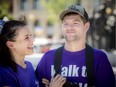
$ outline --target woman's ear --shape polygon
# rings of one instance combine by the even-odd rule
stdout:
[[[6,44],[8,48],[13,49],[13,42],[11,41],[7,41]]]

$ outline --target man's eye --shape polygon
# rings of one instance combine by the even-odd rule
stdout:
[[[80,24],[78,23],[73,23],[74,26],[78,26]]]
[[[77,23],[72,23],[75,24],[79,24]]]

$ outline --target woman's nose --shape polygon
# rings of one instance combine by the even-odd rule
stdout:
[[[30,37],[30,42],[32,42],[33,43],[35,39],[34,37]]]

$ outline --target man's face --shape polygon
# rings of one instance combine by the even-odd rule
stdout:
[[[76,14],[77,15],[69,15],[64,17],[62,24],[62,29],[64,37],[66,40],[67,41],[76,41],[85,39],[86,33],[89,27],[89,22],[88,22],[84,24],[80,15]]]

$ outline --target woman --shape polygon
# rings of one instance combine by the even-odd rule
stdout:
[[[30,31],[24,22],[16,20],[12,20],[5,23],[4,21],[0,21],[0,87],[35,87],[39,86],[37,85],[38,83],[35,76],[34,69],[31,63],[27,61],[23,60],[25,59],[25,55],[29,55],[33,54],[33,41],[34,41],[32,33]],[[43,79],[43,83],[46,84],[46,87],[59,87],[63,85],[64,82],[65,84],[65,78],[60,75],[58,75],[54,78],[52,78],[50,84],[47,79]],[[4,23],[4,27],[3,25]]]
[[[12,21],[7,21],[1,29],[0,34],[0,87],[37,87],[37,83],[34,71],[34,69],[31,63],[27,61],[23,60],[25,59],[25,55],[28,55],[33,54],[33,41],[34,41],[32,33],[30,31],[24,22],[16,20],[10,20]]]

